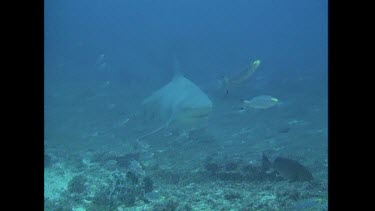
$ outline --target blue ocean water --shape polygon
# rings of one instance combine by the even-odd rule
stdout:
[[[295,207],[294,203],[311,200],[317,203],[327,204],[328,85],[328,2],[323,0],[309,1],[283,0],[236,0],[232,1],[216,0],[114,0],[108,1],[100,0],[58,1],[45,1],[44,47],[45,55],[44,73],[45,77],[44,109],[45,121],[45,154],[49,165],[45,165],[45,209],[54,210],[65,204],[64,209],[111,210],[133,208],[149,210],[177,209],[208,210],[245,209],[268,210]],[[169,124],[161,117],[162,109],[147,110],[142,102],[173,79],[177,70],[200,89],[212,101],[212,111],[198,122],[192,122],[188,125]],[[302,163],[314,176],[314,182],[288,183],[285,178],[273,180],[267,173],[253,177],[243,171],[248,165],[261,166],[261,153],[266,153],[272,160],[280,155]],[[263,94],[277,99],[276,105],[265,109],[246,106],[246,102]],[[256,59],[261,61],[259,68],[248,78],[241,75]],[[241,83],[231,86],[222,86],[226,79],[234,79],[237,75],[242,79]],[[143,198],[149,188],[158,199],[150,201]],[[114,193],[119,181],[131,188]],[[173,97],[183,96],[187,89],[182,87]],[[85,180],[84,188],[74,191],[78,183]],[[190,96],[182,102],[198,102]],[[162,106],[179,107],[169,102]],[[75,177],[82,174],[87,177],[83,180]],[[122,179],[106,181],[116,176]]]

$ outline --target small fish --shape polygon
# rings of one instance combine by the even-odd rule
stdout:
[[[271,96],[265,95],[262,95],[255,97],[250,100],[244,100],[243,102],[244,106],[249,107],[251,107],[257,109],[265,109],[270,108],[278,104],[279,102],[279,100]]]
[[[220,80],[220,84],[225,87],[227,88],[233,86],[237,86],[241,84],[242,84],[249,79],[258,68],[260,66],[261,62],[260,60],[255,60],[244,70],[236,75],[232,77],[229,77],[225,76],[221,82]],[[228,91],[228,89],[226,90]],[[228,92],[226,93],[228,94]]]
[[[263,152],[262,166],[264,171],[265,170],[272,169],[277,172],[280,176],[291,181],[309,181],[313,180],[313,177],[310,171],[304,166],[297,161],[290,159],[281,157],[277,157],[272,164],[265,155]]]

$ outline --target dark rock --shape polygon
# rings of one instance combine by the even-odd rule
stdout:
[[[232,171],[237,170],[238,166],[238,163],[232,162],[228,162],[230,163],[226,163],[225,166],[225,170],[228,171]]]
[[[136,199],[135,194],[134,194],[130,192],[127,193],[120,196],[122,197],[119,197],[119,201],[120,201],[125,204],[126,207],[131,207],[135,205]]]
[[[230,193],[226,193],[224,196],[225,199],[231,201],[242,198],[241,194],[240,194],[236,192],[228,192]]]
[[[169,200],[165,203],[162,203],[156,204],[153,206],[153,210],[158,211],[175,211],[177,208],[179,204],[179,203],[173,200]]]
[[[143,185],[145,193],[146,193],[150,192],[154,190],[154,184],[151,178],[149,177],[145,177],[143,181]]]
[[[225,172],[221,173],[218,173],[217,176],[219,179],[227,181],[241,181],[245,178],[244,177],[241,173],[237,172]]]
[[[129,171],[126,173],[126,178],[130,180],[133,184],[138,184],[139,180],[138,178],[133,172]]]
[[[178,211],[192,211],[193,210],[191,206],[187,204],[185,204],[183,205],[178,207]]]
[[[277,157],[274,161],[274,162],[269,161],[263,152],[262,167],[263,171],[267,171],[267,170],[271,169],[277,172],[282,178],[287,179],[292,182],[299,181],[309,181],[313,180],[313,177],[310,171],[304,166],[298,162],[298,161],[287,158],[281,157]]]
[[[106,183],[109,185],[104,186],[97,192],[92,200],[91,207],[87,210],[117,210],[117,207],[124,205],[127,207],[130,207],[135,205],[137,198],[141,199],[144,193],[140,185],[136,184],[133,177],[134,175],[129,171],[126,176],[121,173],[115,172],[111,178],[108,178]],[[138,181],[138,178],[135,179]]]
[[[122,156],[118,156],[113,159],[116,160],[118,165],[121,167],[128,168],[130,164],[131,161],[136,160],[138,161],[140,156],[140,153],[130,153]]]
[[[277,157],[274,162],[272,166],[283,178],[288,179],[292,181],[309,181],[313,180],[313,177],[310,171],[304,166],[297,161],[286,158],[281,157]]]
[[[71,193],[79,193],[77,194],[83,193],[86,189],[86,184],[85,186],[86,178],[82,175],[76,175],[68,184],[68,191]]]
[[[214,163],[208,163],[204,165],[205,169],[210,172],[212,173],[216,173],[220,168],[220,166],[218,164]]]

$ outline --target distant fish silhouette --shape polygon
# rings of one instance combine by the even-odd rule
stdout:
[[[291,181],[309,181],[313,180],[313,177],[310,171],[304,166],[297,161],[290,159],[281,157],[277,157],[272,164],[265,155],[263,152],[263,154],[262,165],[264,170],[272,169],[276,171],[281,176],[286,179],[288,179]]]

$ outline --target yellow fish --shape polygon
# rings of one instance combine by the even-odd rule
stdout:
[[[256,97],[255,97],[250,100],[244,100],[243,102],[246,107],[250,107],[258,109],[266,109],[272,107],[278,103],[279,101],[279,100],[271,96],[265,95],[261,95]]]
[[[258,68],[260,66],[261,62],[260,60],[255,60],[243,71],[236,75],[230,78],[225,76],[222,82],[222,83],[225,87],[230,86],[234,86],[242,84],[249,79]]]

